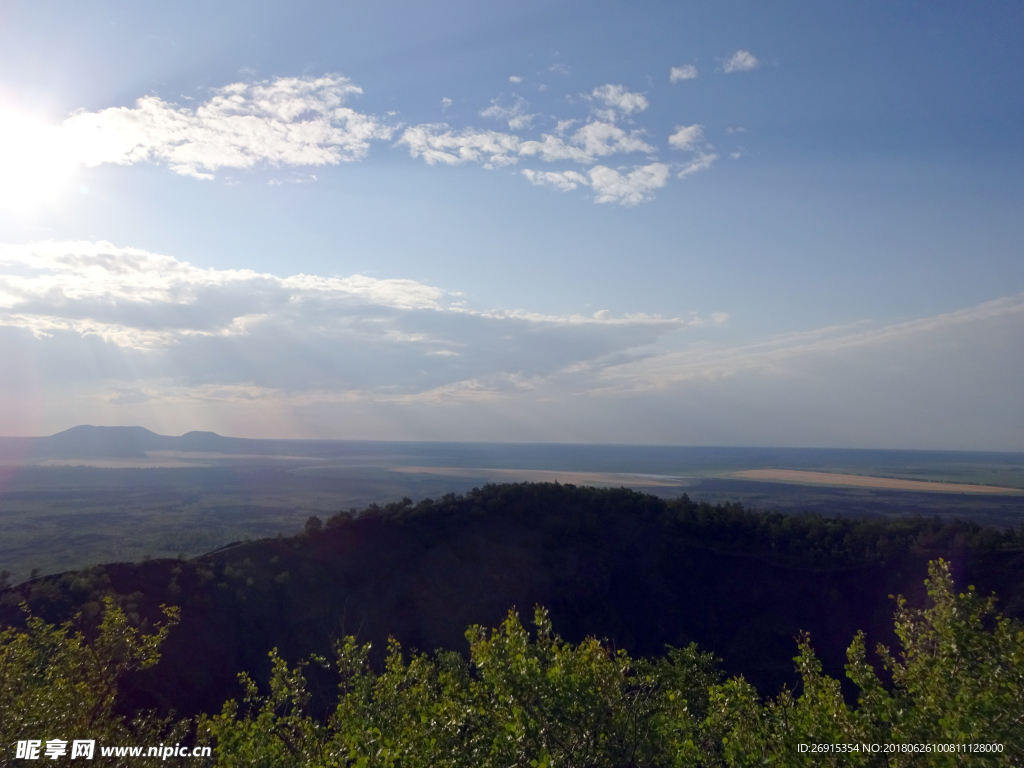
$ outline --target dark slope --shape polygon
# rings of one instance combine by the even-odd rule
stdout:
[[[94,614],[101,594],[113,593],[143,621],[156,619],[161,602],[182,606],[182,624],[171,633],[160,665],[135,679],[125,706],[172,707],[183,713],[218,710],[224,699],[241,695],[235,675],[243,669],[265,677],[267,652],[275,646],[292,663],[313,652],[329,654],[331,640],[350,633],[382,650],[389,635],[420,650],[468,648],[462,634],[470,623],[497,625],[512,606],[527,614],[538,603],[549,607],[557,631],[572,641],[596,634],[637,655],[659,655],[667,643],[680,646],[693,640],[722,657],[728,673],[743,673],[765,692],[793,682],[794,635],[809,630],[828,673],[841,678],[846,648],[857,629],[868,630],[870,643],[891,641],[891,594],[901,592],[920,602],[928,558],[950,558],[959,579],[999,593],[1008,613],[1024,614],[1024,541],[1014,533],[927,521],[860,521],[748,513],[737,505],[715,507],[615,490],[541,484],[497,485],[431,503],[372,508],[355,520],[343,514],[301,537],[264,540],[231,546],[189,562],[167,560],[107,566],[23,585],[0,599],[0,620],[17,621],[16,603],[27,596],[34,611],[51,621],[68,617],[79,607]]]

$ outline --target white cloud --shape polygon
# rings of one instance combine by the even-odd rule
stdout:
[[[220,168],[248,168],[264,162],[273,165],[324,165],[361,159],[367,154],[371,141],[391,138],[394,128],[343,105],[349,97],[363,91],[343,76],[330,75],[316,78],[284,78],[254,83],[236,83],[216,90],[213,98],[193,109],[171,104],[153,95],[139,99],[134,108],[122,107],[74,114],[60,126],[64,141],[73,151],[79,163],[90,166],[106,163],[129,164],[145,161],[165,162],[175,173],[209,179]]]
[[[702,125],[695,124],[688,126],[677,126],[676,132],[669,137],[669,143],[674,149],[693,152],[694,155],[691,160],[683,165],[677,173],[677,178],[684,178],[700,171],[710,169],[719,156],[712,151],[712,147],[705,139]]]
[[[589,157],[597,157],[620,153],[644,152],[653,153],[655,149],[640,138],[642,131],[633,131],[629,133],[614,125],[597,121],[593,121],[581,127],[572,137],[573,143],[583,147]]]
[[[600,157],[605,157],[613,154],[638,152],[653,153],[656,149],[642,140],[640,131],[627,132],[613,124],[600,121],[592,121],[582,126],[566,141],[556,136],[543,133],[541,141],[525,141],[520,145],[519,154],[523,156],[537,156],[546,161],[555,161],[568,160],[581,163],[589,163]]]
[[[569,160],[580,163],[585,163],[593,161],[593,156],[583,149],[563,140],[562,138],[548,134],[542,134],[541,140],[522,141],[517,148],[517,153],[526,156],[535,156],[548,162]]]
[[[547,162],[564,161],[591,163],[597,158],[622,153],[642,152],[653,153],[656,149],[642,140],[640,131],[628,132],[610,123],[594,121],[581,127],[567,140],[548,134],[542,134],[541,140],[524,140],[514,134],[469,129],[454,131],[447,124],[427,124],[409,127],[403,133],[397,144],[408,146],[412,157],[423,157],[428,164],[442,163],[456,165],[468,162],[476,162],[492,166],[502,166],[516,163],[520,157],[536,157]]]
[[[580,185],[589,186],[589,180],[587,176],[574,171],[554,172],[536,171],[527,169],[521,172],[533,185],[544,186],[551,186],[562,191],[569,191],[574,190]]]
[[[499,104],[497,99],[493,101],[491,106],[479,112],[482,117],[506,121],[511,130],[518,130],[529,127],[536,115],[527,112],[528,103],[521,97],[517,97],[511,107],[504,107]]]
[[[277,310],[306,301],[329,302],[337,307],[371,305],[402,310],[440,308],[445,291],[408,280],[383,280],[357,275],[344,278],[327,278],[301,274],[285,278],[243,270],[202,269],[176,259],[131,248],[119,248],[105,242],[45,242],[24,246],[0,245],[0,325],[24,328],[41,337],[61,329],[98,337],[117,346],[143,349],[170,346],[192,336],[226,336],[243,334]],[[208,302],[216,293],[223,302],[220,306]]]
[[[513,75],[509,77],[509,81],[514,84],[520,83],[524,81],[524,77]]]
[[[552,172],[525,170],[521,172],[531,183],[540,186],[549,186],[564,192],[575,190],[578,186],[587,186],[593,188],[595,195],[595,203],[615,203],[628,207],[633,206],[651,199],[653,190],[666,186],[669,173],[669,166],[659,163],[654,163],[625,173],[600,165],[591,168],[586,175],[574,171]],[[600,312],[594,315],[598,319],[606,319],[606,315]]]
[[[670,82],[674,83],[687,80],[696,79],[698,76],[698,71],[695,65],[688,64],[678,67],[671,67],[670,72]]]
[[[700,171],[710,169],[719,157],[716,153],[703,153],[699,152],[691,161],[683,165],[677,173],[676,177],[682,179]]]
[[[163,163],[176,173],[209,180],[220,169],[244,169],[263,164],[274,167],[336,164],[365,158],[373,141],[390,139],[399,127],[345,106],[347,99],[363,91],[342,75],[329,75],[322,77],[285,78],[251,83],[237,83],[215,90],[213,97],[193,108],[169,103],[156,96],[141,97],[134,106],[75,113],[60,126],[37,126],[14,116],[0,115],[0,168],[0,205],[17,207],[61,185],[78,165]],[[404,130],[396,143],[430,165],[476,163],[492,169],[531,159],[589,165],[616,154],[645,153],[653,158],[657,149],[646,141],[643,129],[625,129],[615,124],[618,118],[644,111],[649,105],[646,97],[615,84],[606,84],[593,89],[586,99],[602,107],[591,111],[590,119],[570,134],[575,119],[558,119],[554,131],[534,139],[517,134],[531,126],[537,115],[529,112],[527,102],[518,95],[510,106],[495,102],[480,112],[482,117],[506,121],[510,132],[453,127],[443,123],[413,125]],[[534,175],[535,183],[552,184],[564,189],[580,182],[561,172],[554,176]],[[293,176],[288,183],[307,183],[315,176]],[[441,98],[442,112],[454,105],[450,97]],[[626,195],[617,199],[632,205],[636,196]],[[286,180],[272,177],[267,184],[280,185]],[[615,197],[601,192],[597,198],[603,202]],[[239,178],[228,176],[224,183],[239,184]]]
[[[704,144],[704,137],[703,126],[699,124],[694,124],[689,126],[677,126],[676,132],[669,137],[669,144],[676,149],[685,150],[692,150],[697,146]]]
[[[546,162],[567,161],[588,164],[606,156],[639,152],[652,154],[657,150],[642,139],[639,129],[629,132],[609,122],[594,120],[582,126],[568,138],[544,133],[540,140],[522,140],[518,135],[467,129],[457,133],[446,125],[420,125],[406,129],[398,143],[407,146],[412,157],[423,157],[428,164],[442,163],[454,165],[475,161],[489,167],[510,165],[527,158],[537,158]],[[603,165],[592,166],[585,174],[577,171],[545,171],[529,168],[520,173],[533,184],[569,192],[586,185],[595,191],[595,203],[616,203],[628,207],[652,199],[654,190],[666,185],[670,169],[668,165],[656,162],[623,173]],[[683,168],[680,177],[710,166],[716,156],[698,152],[698,157]],[[509,109],[494,105],[483,112],[484,116],[508,118]],[[697,150],[698,141],[702,136],[699,126],[695,126],[691,143],[682,148]],[[557,127],[563,131],[571,125],[571,121],[561,121]]]
[[[565,75],[569,75],[569,70],[568,66],[560,62],[556,62],[548,67],[548,71],[554,72]]]
[[[758,67],[760,63],[758,59],[751,53],[745,50],[738,50],[724,63],[723,68],[726,73],[750,71]]]
[[[621,85],[606,84],[592,90],[591,98],[604,104],[608,107],[627,115],[636,112],[644,111],[649,105],[648,100],[641,94],[631,92]]]
[[[247,169],[258,165],[296,167],[334,164],[364,159],[374,141],[391,139],[401,126],[384,122],[398,114],[390,111],[384,119],[352,110],[345,102],[363,91],[341,75],[330,75],[234,84],[214,90],[211,98],[195,107],[184,107],[151,95],[138,100],[134,106],[75,113],[59,126],[38,125],[19,116],[0,112],[0,196],[0,207],[23,208],[56,190],[80,165],[159,163],[180,174],[211,180],[219,169]],[[557,119],[554,130],[535,138],[521,135],[537,118],[520,95],[509,105],[495,101],[479,115],[507,122],[510,132],[453,127],[445,123],[411,125],[402,132],[396,144],[430,165],[476,163],[490,169],[532,160],[590,165],[617,154],[646,153],[652,162],[658,149],[646,141],[643,128],[622,129],[615,121],[648,109],[647,97],[615,84],[604,84],[584,97],[591,105],[589,119],[570,133],[580,119]],[[579,181],[557,170],[554,176],[533,176],[540,183],[566,188]],[[699,149],[693,141],[688,148],[705,158],[686,165],[683,176],[709,164],[710,146]],[[308,183],[317,177],[294,175],[267,179],[269,185]],[[453,106],[453,98],[441,98],[442,112]],[[237,176],[228,175],[223,182],[232,186],[241,183]],[[678,132],[671,141],[674,145],[683,140]],[[523,79],[513,74],[513,83]]]
[[[665,333],[693,326],[692,321],[638,314],[621,316],[544,315],[521,310],[474,310],[443,289],[410,280],[308,275],[278,276],[246,270],[204,269],[175,258],[101,242],[50,242],[0,246],[0,349],[32,350],[34,371],[51,372],[53,383],[73,388],[76,381],[109,381],[122,390],[153,392],[171,386],[252,386],[296,393],[335,388],[353,396],[421,393],[470,381],[506,376],[547,377],[573,365],[651,344]]]
[[[945,314],[881,326],[866,322],[786,334],[733,347],[696,346],[686,350],[652,357],[605,370],[601,375],[606,380],[631,389],[655,389],[668,387],[693,379],[717,379],[754,371],[773,373],[785,370],[801,359],[819,357],[863,349],[867,350],[895,346],[906,351],[928,338],[948,339],[938,341],[938,349],[950,350],[949,335],[959,329],[1002,320],[1010,320],[1019,324],[1024,315],[1024,293]]]
[[[430,166],[437,163],[457,165],[467,162],[477,162],[492,166],[501,166],[515,163],[521,142],[517,136],[498,132],[469,129],[454,131],[447,124],[424,124],[406,128],[397,144],[408,146],[411,157],[422,157]]]
[[[604,166],[596,166],[589,171],[591,185],[596,194],[595,203],[616,203],[626,206],[633,206],[652,198],[651,194],[654,190],[665,186],[669,175],[669,166],[661,163],[652,163],[624,174]]]

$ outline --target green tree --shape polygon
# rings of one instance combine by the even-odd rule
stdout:
[[[892,683],[887,685],[867,658],[865,636],[858,633],[848,651],[847,675],[860,689],[856,708],[844,704],[838,682],[824,675],[807,636],[801,638],[797,660],[803,684],[799,697],[788,691],[762,704],[753,688],[740,678],[712,689],[710,711],[703,728],[722,741],[722,761],[731,766],[764,765],[825,765],[950,766],[1019,765],[1024,751],[1024,627],[996,613],[994,597],[980,598],[972,588],[957,595],[947,562],[931,562],[927,584],[931,605],[925,609],[911,609],[901,596],[896,601],[895,628],[901,647],[897,656],[880,644],[876,652]],[[893,753],[799,753],[797,744],[896,744],[899,748]],[[935,745],[968,745],[1001,744],[1001,752],[932,751]]]
[[[380,676],[368,665],[369,645],[357,645],[351,636],[337,645],[333,668],[340,678],[336,709],[322,721],[310,715],[310,698],[302,665],[290,669],[275,651],[271,653],[272,671],[269,693],[261,696],[255,683],[246,675],[239,676],[247,692],[242,706],[231,700],[217,716],[199,718],[198,735],[203,742],[216,744],[216,765],[270,768],[299,765],[308,766],[413,767],[478,765],[470,760],[472,754],[467,726],[477,714],[469,697],[469,680],[464,660],[456,654],[441,654],[435,660],[419,654],[406,661],[398,644],[392,643]],[[311,663],[328,667],[325,659],[313,656]]]
[[[474,626],[467,633],[471,646],[469,662],[456,654],[415,655],[406,660],[398,644],[392,642],[381,674],[375,674],[367,662],[369,649],[348,638],[337,647],[334,668],[341,678],[337,708],[324,723],[311,718],[302,665],[291,670],[274,652],[270,694],[261,696],[250,678],[241,676],[247,692],[244,707],[230,701],[219,715],[199,721],[200,738],[215,744],[218,766],[336,766],[434,768],[498,768],[664,766],[693,764],[698,721],[687,707],[683,683],[706,701],[706,689],[695,685],[712,659],[691,647],[660,663],[635,665],[625,652],[613,652],[592,638],[574,646],[554,634],[547,613],[539,608],[535,615],[536,635],[532,638],[514,612],[493,632]],[[703,665],[695,674],[678,669],[696,659]]]
[[[855,705],[846,704],[838,681],[824,675],[807,634],[798,639],[800,688],[764,701],[742,677],[722,683],[715,658],[692,645],[654,661],[634,661],[591,638],[574,645],[556,636],[546,611],[537,608],[532,635],[513,612],[498,629],[469,628],[470,660],[452,654],[406,656],[392,641],[380,675],[368,663],[369,649],[349,638],[338,646],[333,666],[341,681],[334,713],[320,721],[311,718],[302,665],[292,670],[274,653],[270,694],[261,696],[252,680],[243,676],[247,694],[244,708],[231,701],[220,715],[201,721],[201,736],[216,743],[218,765],[403,767],[420,768],[691,766],[953,766],[1017,765],[1024,750],[1024,628],[996,613],[994,598],[980,598],[972,588],[957,595],[946,562],[930,565],[929,608],[911,609],[902,597],[896,600],[897,654],[878,646],[879,670],[867,660],[865,635],[857,634],[849,648],[847,674],[861,691]],[[1001,752],[936,751],[936,746],[1000,744]],[[849,751],[813,752],[807,745],[851,745]],[[876,745],[897,745],[892,752],[864,749]]]
[[[116,714],[115,708],[119,683],[127,673],[152,667],[159,660],[159,647],[178,618],[177,608],[163,608],[167,621],[146,636],[132,626],[123,611],[108,598],[94,638],[90,642],[81,631],[72,631],[72,622],[55,627],[29,614],[25,629],[8,628],[0,632],[0,742],[5,757],[13,757],[16,741],[30,739],[93,739],[102,744],[121,746],[179,741],[184,737],[188,725],[140,713],[130,721]]]
[[[554,633],[547,612],[539,607],[535,613],[536,640],[532,640],[514,612],[499,629],[489,634],[475,626],[467,634],[471,642],[471,658],[486,696],[494,733],[489,764],[497,766],[652,766],[677,764],[687,759],[694,748],[692,729],[695,724],[689,715],[683,691],[657,678],[657,666],[638,668],[624,651],[612,652],[592,637],[576,645],[565,642]]]
[[[301,765],[328,765],[335,764],[323,759],[329,735],[325,727],[308,715],[310,697],[301,665],[291,670],[274,649],[270,655],[272,666],[269,694],[261,696],[255,682],[245,673],[238,675],[246,691],[242,707],[234,699],[226,703],[221,713],[212,717],[201,715],[196,726],[200,743],[208,743],[212,740],[217,743],[216,764],[220,766],[253,766],[257,768],[272,768]]]

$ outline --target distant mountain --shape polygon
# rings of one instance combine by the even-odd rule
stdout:
[[[170,438],[176,443],[175,449],[184,451],[197,452],[228,452],[240,443],[256,442],[234,438],[228,438],[211,431],[191,431],[177,438]]]
[[[228,437],[209,431],[192,431],[180,436],[161,435],[139,426],[116,427],[81,425],[49,436],[37,437],[0,437],[0,462],[12,460],[16,462],[51,459],[143,459],[148,451],[169,451],[187,453],[219,453],[231,455],[281,456],[315,458],[334,458],[383,453],[397,455],[408,450],[405,443],[383,443],[376,441],[363,441],[316,439],[259,439]],[[470,453],[475,456],[479,453],[471,448]]]
[[[80,425],[47,437],[39,438],[35,444],[34,455],[59,458],[144,458],[146,450],[156,450],[163,447],[162,442],[174,438],[167,438],[142,427],[112,427]]]
[[[145,459],[148,451],[279,454],[284,451],[283,441],[250,439],[225,437],[210,431],[193,431],[179,437],[162,435],[140,426],[104,426],[80,425],[50,436],[38,437],[0,438],[0,458],[14,458],[23,460],[55,458],[64,459]],[[319,441],[303,441],[314,443]]]

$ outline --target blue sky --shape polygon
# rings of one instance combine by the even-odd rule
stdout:
[[[553,3],[173,4],[7,3],[0,12],[0,355],[0,434],[45,434],[80,423],[140,424],[168,434],[204,428],[242,436],[1010,449],[1024,451],[1024,162],[1024,12],[1011,3]]]

